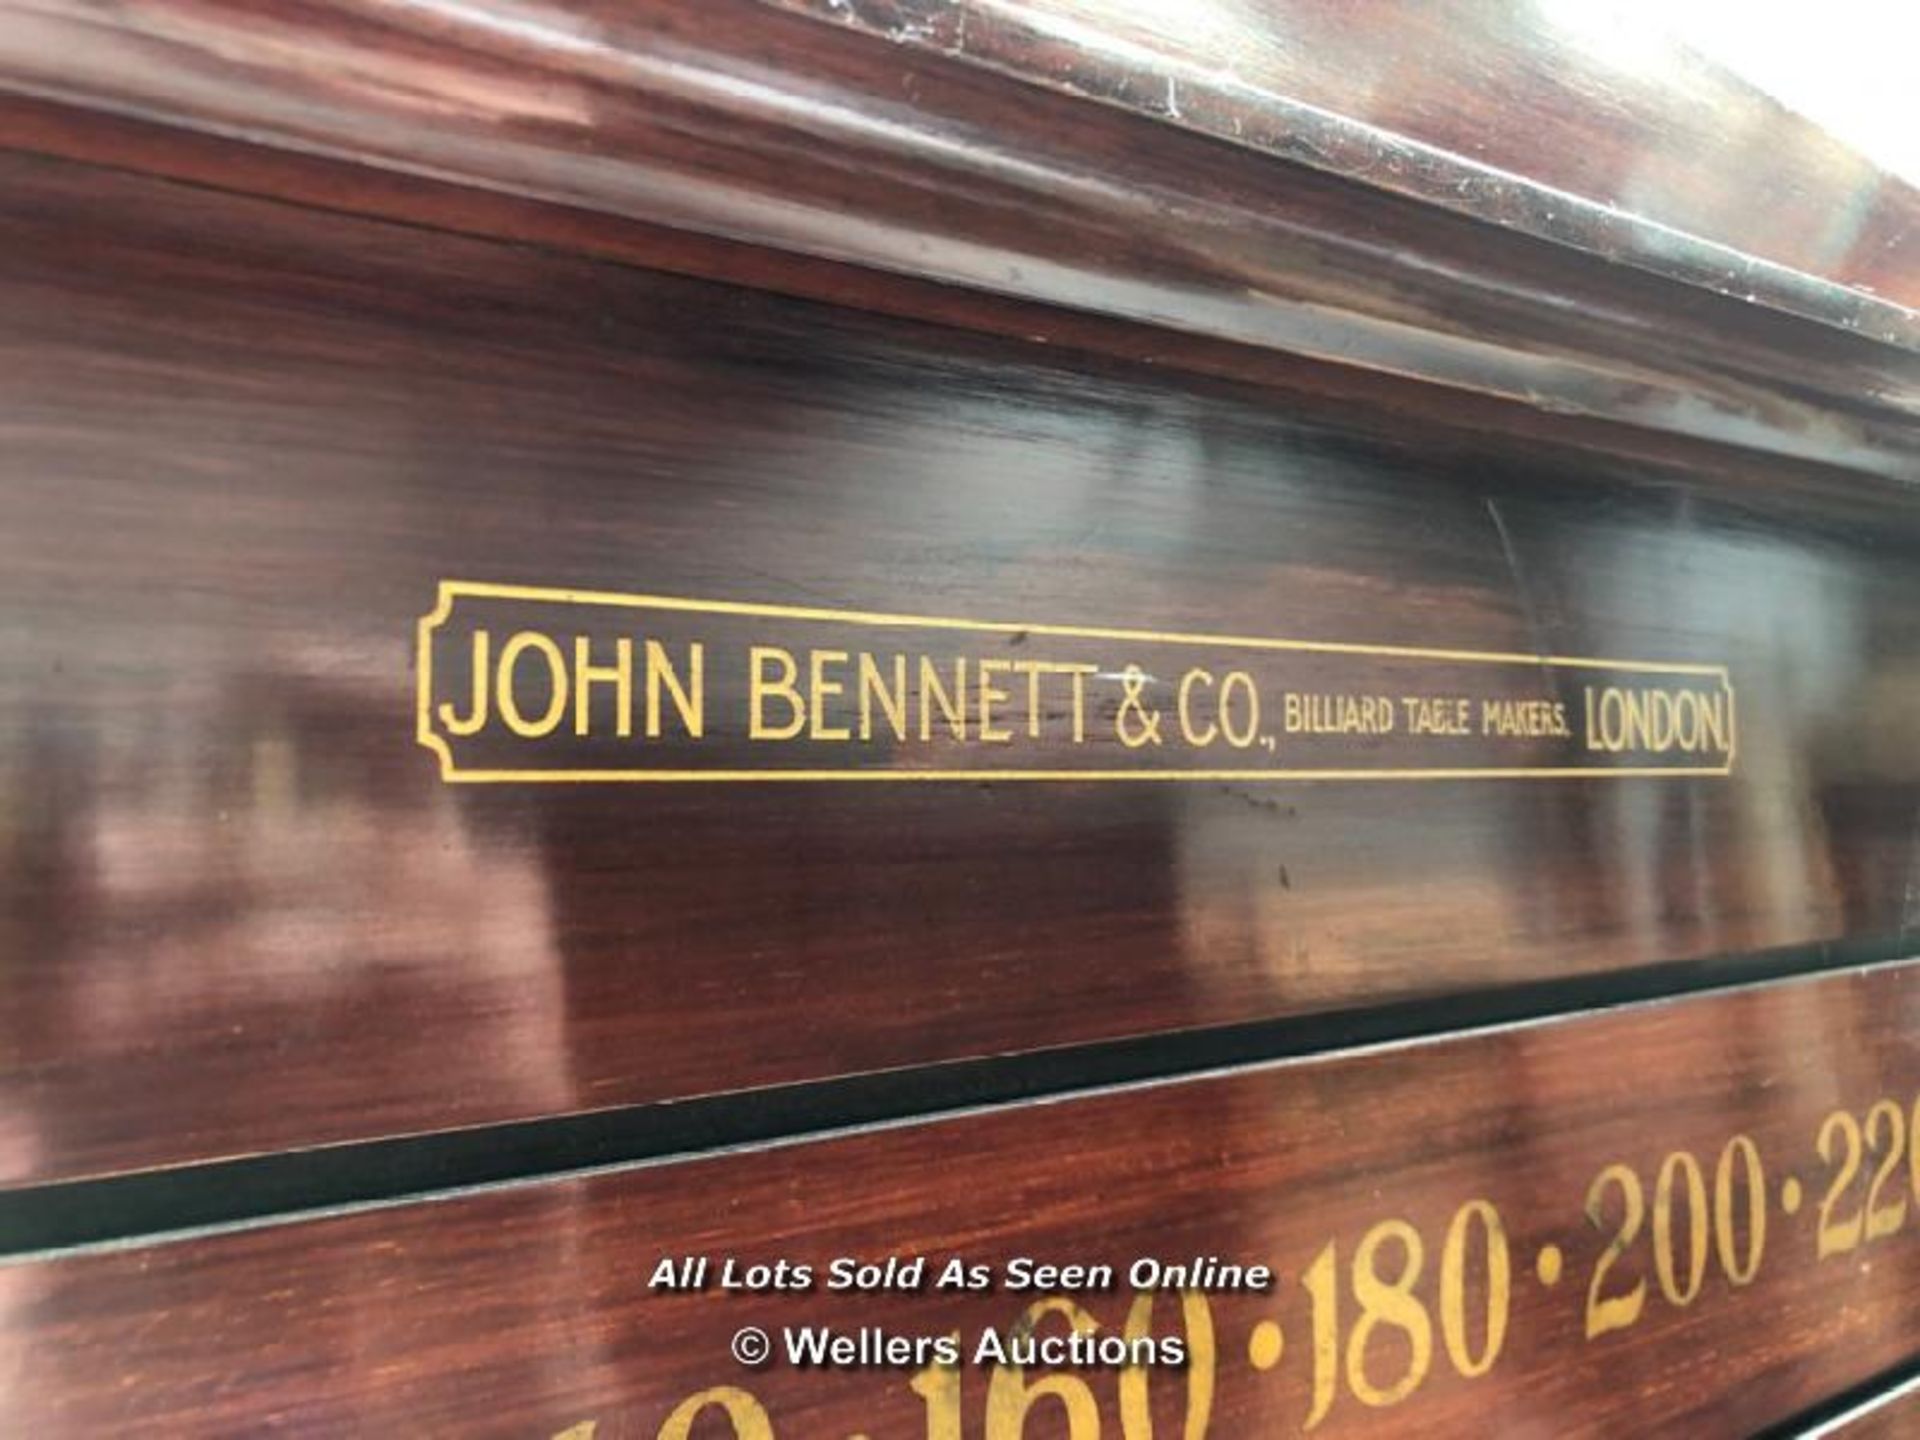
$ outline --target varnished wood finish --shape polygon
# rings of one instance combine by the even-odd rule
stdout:
[[[1039,304],[633,219],[301,153],[273,151],[219,135],[0,94],[0,140],[27,154],[61,156],[222,190],[282,199],[323,211],[392,219],[437,230],[497,239],[1000,336],[1068,351],[1074,364],[1091,355],[1283,389],[1293,401],[1313,395],[1339,408],[1364,405],[1376,424],[1383,408],[1399,420],[1435,422],[1447,430],[1493,430],[1510,439],[1601,453],[1613,460],[1671,467],[1799,511],[1802,519],[1823,526],[1838,518],[1906,516],[1904,488],[1855,483],[1829,465],[1775,455],[1758,467],[1749,453],[1661,428],[1655,415],[1630,426],[1491,392],[1443,387],[1179,329],[1146,326],[1090,310]],[[1876,408],[1904,389],[1885,370],[1905,363],[1882,347],[1853,350],[1864,371],[1841,365],[1832,378],[1852,403],[1864,394]],[[1550,374],[1538,373],[1530,394],[1535,401],[1553,394]],[[1766,343],[1786,344],[1808,337],[1791,327]],[[1722,310],[1721,324],[1747,323],[1740,310]],[[1806,357],[1790,348],[1797,375]],[[1404,356],[1401,369],[1416,375],[1419,367]]]
[[[1907,530],[1768,519],[1762,466],[1727,477],[1522,445],[1315,397],[1194,381],[628,270],[19,157],[4,164],[7,445],[0,494],[6,630],[5,1105],[8,1184],[588,1109],[1840,939],[1894,941],[1911,922],[1918,603]],[[1724,780],[1315,787],[967,786],[665,794],[601,789],[450,791],[414,739],[413,630],[447,576],[734,599],[1331,640],[1700,661],[1729,666],[1743,705],[1739,767]]]
[[[1433,1434],[1899,1433],[1911,1408],[1847,1409],[1920,1358],[1920,773],[1920,340],[1915,191],[1724,73],[1643,49],[1637,69],[1574,44],[1549,6],[1197,6],[1168,21],[1102,0],[30,1],[0,7],[0,1420],[6,1434],[450,1433],[645,1439]],[[1154,1374],[999,1367],[972,1352],[1048,1292],[665,1293],[658,1265],[698,1255],[824,1268],[831,1257],[1272,1264],[1260,1293],[1159,1298],[1152,1326],[1201,1352]],[[738,1364],[727,1348],[743,1324],[962,1337],[960,1372]],[[953,656],[980,687],[972,720],[873,728],[821,669]],[[1360,699],[1405,727],[1195,738],[1186,685],[1218,698],[1231,666],[1257,700]],[[1707,743],[1592,743],[1607,711],[1686,700]],[[654,641],[712,668],[661,732]],[[790,733],[763,723],[759,678],[782,662],[813,685]],[[509,655],[552,656],[547,719],[528,723]],[[1122,1282],[1075,1298],[1109,1332],[1140,1306]],[[608,656],[642,642],[644,726]],[[1489,696],[1528,715],[1523,734],[1468,719]]]
[[[598,1437],[652,1437],[683,1398],[716,1386],[745,1387],[767,1408],[778,1437],[927,1434],[913,1369],[741,1368],[727,1354],[738,1326],[867,1326],[906,1336],[1006,1330],[1041,1293],[650,1293],[661,1258],[705,1255],[826,1267],[833,1256],[1072,1260],[1125,1266],[1142,1255],[1180,1264],[1199,1254],[1278,1270],[1271,1292],[1210,1297],[1218,1363],[1209,1436],[1298,1434],[1309,1410],[1313,1365],[1304,1275],[1329,1241],[1338,1247],[1341,1371],[1361,1311],[1345,1280],[1365,1234],[1396,1218],[1422,1236],[1426,1258],[1412,1290],[1434,1326],[1432,1372],[1400,1403],[1369,1409],[1342,1385],[1316,1434],[1748,1436],[1906,1360],[1920,1341],[1911,1299],[1920,1270],[1920,1213],[1906,1159],[1905,1123],[1920,1088],[1920,966],[1903,965],[1306,1064],[1292,1065],[279,1227],[29,1263],[0,1270],[0,1353],[10,1423],[22,1433],[229,1433],[274,1425],[295,1431],[546,1436],[594,1421]],[[1497,1210],[1510,1246],[1512,1311],[1501,1350],[1479,1378],[1462,1378],[1442,1338],[1438,1272],[1451,1219],[1475,1199]],[[1660,1199],[1657,1175],[1698,1161],[1709,1196],[1736,1135],[1749,1140],[1764,1169],[1768,1235],[1742,1286],[1722,1269],[1716,1215],[1698,1288],[1690,1279],[1686,1184]],[[1582,1214],[1598,1175],[1615,1164],[1635,1172],[1650,1216],[1599,1285],[1603,1299],[1645,1289],[1638,1320],[1587,1339],[1589,1277],[1622,1221],[1617,1193]],[[1839,1110],[1861,1123],[1881,1100],[1903,1112],[1897,1152],[1882,1127],[1851,1184],[1827,1201],[1840,1150],[1818,1138]],[[1841,1253],[1815,1258],[1820,1225],[1857,1215],[1886,1157],[1898,1159],[1872,1203],[1899,1223]],[[1383,1388],[1406,1366],[1407,1344],[1386,1327],[1363,1347],[1367,1378]],[[1156,1434],[1180,1434],[1185,1375],[1152,1374]],[[1116,1372],[1081,1371],[1099,1406],[1098,1435],[1120,1435]],[[964,1434],[980,1436],[991,1368],[962,1367]],[[1118,1328],[1133,1296],[1124,1287],[1076,1297],[1101,1325]],[[1282,1327],[1278,1364],[1256,1371],[1249,1340],[1267,1319]],[[1468,1361],[1480,1355],[1485,1279],[1467,1279]],[[1661,1212],[1675,1241],[1672,1303],[1654,1257]],[[1059,1400],[1041,1400],[1024,1433],[1060,1425]],[[1734,1180],[1735,1237],[1748,1237],[1744,1179]],[[1537,1257],[1550,1244],[1562,1253],[1558,1278],[1543,1282]],[[1461,1274],[1486,1275],[1477,1240]],[[1167,1295],[1154,1329],[1177,1334]],[[711,1412],[699,1434],[731,1434]]]
[[[1675,34],[1668,13],[1379,0],[1333,6],[1270,0],[1260,5],[1130,6],[1095,0],[779,0],[775,2],[910,47],[929,49],[1422,200],[1719,290],[1886,336],[1913,335],[1912,308],[1920,304],[1920,192],[1754,84],[1737,66],[1748,47],[1739,26]],[[1853,31],[1850,49],[1899,43],[1893,22],[1881,33]]]
[[[1911,481],[1920,474],[1911,429],[1920,398],[1913,354],[1622,266],[1132,114],[1024,84],[918,44],[899,44],[747,0],[550,6],[539,24],[487,3],[433,9],[356,0],[326,6],[235,4],[104,6],[89,0],[42,0],[0,14],[0,87],[354,162],[1119,318],[1186,335],[1430,381],[1450,391]],[[1911,313],[1842,290],[1853,326],[1911,343]]]

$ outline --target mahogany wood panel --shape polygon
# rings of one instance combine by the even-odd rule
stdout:
[[[1832,465],[1774,455],[1759,467],[1748,452],[1666,429],[1656,414],[1640,412],[1630,426],[1557,405],[1555,371],[1535,370],[1525,397],[1422,383],[1417,353],[1399,356],[1395,373],[1358,368],[1197,332],[1141,324],[1112,315],[993,294],[581,208],[299,152],[276,150],[209,132],[10,95],[0,95],[0,146],[185,181],[196,186],[281,199],[321,210],[388,219],[733,284],[1067,349],[1074,357],[1109,356],[1152,367],[1284,388],[1292,397],[1366,406],[1454,430],[1495,430],[1504,436],[1665,466],[1762,494],[1768,506],[1796,503],[1811,521],[1907,514],[1904,487],[1846,482]],[[1816,389],[1826,405],[1867,406],[1897,417],[1907,383],[1897,378],[1903,363],[1879,346],[1854,346]],[[1750,315],[1722,305],[1715,314],[1716,340],[1703,354],[1724,356],[1733,330],[1745,335],[1747,401],[1721,395],[1716,406],[1749,404],[1754,369],[1791,364],[1798,405],[1807,401],[1805,329],[1762,326],[1762,334],[1747,333]],[[1672,316],[1663,308],[1659,345],[1639,353],[1665,354]],[[1563,350],[1575,337],[1562,314],[1555,341]],[[1029,233],[1047,233],[1039,217]]]
[[[1295,393],[1204,382],[611,266],[17,157],[0,166],[3,446],[0,450],[0,847],[0,1173],[9,1185],[1352,1007],[1847,937],[1894,944],[1913,927],[1920,621],[1910,526],[1782,521],[1757,484],[1521,443]],[[682,788],[445,785],[415,736],[416,628],[448,578],[992,620],[1722,665],[1739,691],[1739,761],[1725,778],[1287,785],[1114,783]]]
[[[539,25],[493,2],[430,8],[368,0],[315,4],[101,4],[94,0],[41,0],[0,11],[0,88],[326,156],[1125,319],[1245,347],[1324,359],[1566,415],[1609,420],[1908,481],[1920,474],[1912,433],[1920,396],[1914,355],[1845,330],[1913,344],[1912,312],[1836,286],[1836,327],[1803,321],[1142,117],[1018,82],[925,48],[855,33],[749,0],[663,0],[617,5],[584,0],[548,7]],[[1764,276],[1741,275],[1742,292],[1764,288]]]
[[[779,0],[775,2],[911,46],[927,48],[1389,189],[1751,299],[1824,314],[1835,300],[1806,278],[1826,277],[1909,309],[1920,304],[1920,192],[1758,86],[1738,69],[1744,35],[1674,34],[1664,16],[1486,4],[1476,0],[1364,0],[1332,7],[1307,3],[1138,7],[1100,0]],[[1882,35],[1854,32],[1855,47],[1894,42],[1892,26]]]
[[[1117,1436],[1176,1435],[1421,1434],[1746,1436],[1909,1360],[1920,1346],[1920,1199],[1910,1134],[1920,1090],[1920,966],[1907,964],[1296,1064],[247,1231],[39,1260],[0,1269],[0,1365],[9,1423],[21,1433],[450,1433],[511,1436]],[[1018,1375],[981,1336],[1010,1337],[1035,1303],[1064,1295],[1111,1339],[1137,1303],[1129,1268],[1140,1258],[1184,1266],[1199,1257],[1275,1272],[1266,1288],[1161,1294],[1140,1333],[1187,1343],[1188,1364],[1132,1371],[1038,1359]],[[808,1326],[912,1338],[960,1336],[958,1365],[801,1366],[788,1360],[789,1332]],[[837,1258],[928,1265],[900,1288],[834,1292],[828,1285]],[[806,1267],[808,1287],[748,1293],[720,1286],[728,1258],[739,1267]],[[1016,1291],[1009,1263],[1112,1266],[1086,1289],[1055,1278]],[[730,1339],[752,1325],[777,1348],[764,1364],[737,1364]],[[991,1289],[939,1287],[952,1258],[990,1268]],[[711,1262],[700,1288],[657,1288],[661,1268]],[[1029,1334],[1068,1344],[1059,1311],[1039,1315]]]

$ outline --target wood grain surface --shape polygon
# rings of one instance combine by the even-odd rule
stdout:
[[[1394,404],[1201,380],[617,267],[16,156],[0,164],[5,444],[0,456],[0,782],[6,797],[0,876],[0,1176],[14,1186],[153,1165],[586,1110],[1587,975],[1849,938],[1896,946],[1913,925],[1920,637],[1910,521],[1859,523],[1843,476],[1822,522],[1774,504],[1758,457],[1725,472],[1618,459],[1437,423]],[[1384,785],[967,785],[641,794],[623,787],[447,787],[415,737],[416,628],[447,578],[1059,624],[1724,665],[1740,694],[1739,762],[1726,778]]]
[[[1076,1436],[1190,1435],[1325,1434],[1747,1436],[1905,1361],[1915,1349],[1920,1210],[1909,1130],[1920,1085],[1920,967],[1909,963],[1300,1064],[1292,1064],[262,1229],[46,1259],[0,1269],[0,1364],[10,1421],[23,1433],[450,1433],[512,1436]],[[1065,1293],[1110,1336],[1137,1302],[1126,1269],[1141,1257],[1179,1265],[1204,1257],[1275,1270],[1269,1289],[1158,1296],[1145,1333],[1188,1340],[1189,1364],[1155,1370],[973,1363],[983,1333],[1006,1337],[1034,1304]],[[784,1353],[794,1327],[964,1339],[958,1366],[795,1366]],[[835,1258],[928,1260],[919,1287],[835,1293],[828,1284]],[[1014,1290],[1009,1261],[1115,1266],[1109,1288]],[[751,1293],[720,1287],[726,1258],[739,1266],[809,1266],[811,1287]],[[770,1362],[744,1367],[729,1356],[730,1336],[750,1325],[782,1347]],[[991,1266],[992,1289],[941,1289],[934,1281],[950,1258]],[[711,1259],[703,1288],[656,1287],[661,1262]],[[1067,1316],[1038,1314],[1029,1333],[1065,1341]]]
[[[1908,482],[1920,474],[1912,423],[1920,407],[1911,309],[1830,284],[1814,309],[1834,323],[1799,320],[1744,299],[1767,289],[1767,266],[1717,253],[1706,263],[1727,296],[1126,111],[1020,82],[921,45],[862,34],[750,0],[662,0],[548,5],[541,24],[490,3],[427,7],[358,0],[321,5],[197,0],[194,5],[38,0],[0,12],[0,91],[132,116],[382,172],[399,172],[1138,323],[1249,350],[1333,361],[1374,374],[1419,377],[1461,397],[1492,396],[1554,416],[1621,423]],[[1683,238],[1657,224],[1644,258],[1679,255]],[[1375,173],[1422,169],[1385,155]],[[1750,225],[1778,210],[1757,197]],[[1617,234],[1593,242],[1606,255],[1622,246]]]
[[[1079,0],[555,0],[555,4],[36,0],[0,12],[0,1428],[17,1434],[441,1433],[696,1440],[1409,1433],[1743,1435],[1834,1422],[1864,1436],[1908,1428],[1920,1237],[1920,567],[1916,193],[1724,73],[1687,61],[1678,80],[1574,47],[1552,16],[1470,5],[1216,8],[1176,27]],[[1249,1286],[1126,1276],[1137,1258],[1273,1268]],[[1018,1359],[1022,1345],[1158,1345],[1164,1366]],[[841,1294],[835,1257],[930,1267],[895,1286]],[[1107,1274],[1014,1283],[1026,1261],[1115,1267]],[[715,1282],[774,1266],[754,1294]]]
[[[1836,52],[1805,46],[1797,95],[1770,93],[1741,63],[1765,51],[1745,34],[1711,32],[1683,15],[1384,0],[1331,7],[1277,0],[1254,6],[1136,7],[1091,0],[778,0],[774,2],[903,45],[935,51],[1244,146],[1364,180],[1415,198],[1761,302],[1823,313],[1834,298],[1808,293],[1806,278],[1822,277],[1912,310],[1920,301],[1920,191],[1861,152],[1886,138],[1855,126],[1843,140],[1796,111]],[[1877,43],[1870,26],[1852,33],[1857,47]]]

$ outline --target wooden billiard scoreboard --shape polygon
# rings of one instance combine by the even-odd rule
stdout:
[[[35,0],[0,10],[0,1432],[24,1435],[490,1435],[579,1440],[1150,1440],[1150,1436],[1900,1433],[1920,1357],[1920,194],[1699,55],[1597,50],[1542,9],[961,0]]]

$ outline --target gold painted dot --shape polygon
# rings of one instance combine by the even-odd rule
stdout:
[[[1561,1278],[1563,1267],[1563,1254],[1557,1245],[1549,1244],[1542,1247],[1537,1258],[1536,1269],[1539,1280],[1544,1285],[1550,1287],[1556,1285]]]
[[[1254,1368],[1264,1371],[1272,1369],[1281,1359],[1284,1348],[1284,1338],[1280,1326],[1272,1321],[1262,1321],[1253,1328],[1248,1343],[1249,1359]]]
[[[1782,1185],[1781,1202],[1784,1212],[1790,1216],[1796,1214],[1801,1206],[1803,1197],[1801,1184],[1796,1177],[1788,1177]]]

